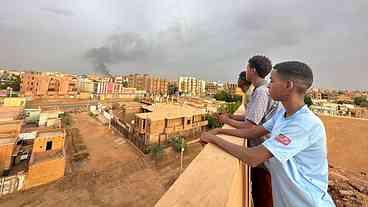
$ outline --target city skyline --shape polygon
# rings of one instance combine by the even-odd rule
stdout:
[[[0,10],[0,43],[4,52],[0,57],[0,66],[18,70],[28,69],[57,71],[68,73],[87,73],[109,71],[113,74],[148,73],[171,79],[189,75],[203,79],[219,81],[234,80],[245,64],[248,58],[255,54],[266,54],[276,63],[284,60],[297,59],[309,63],[315,72],[315,86],[323,88],[354,89],[366,89],[365,78],[368,72],[362,69],[368,54],[366,37],[368,33],[363,21],[368,15],[364,12],[368,7],[368,3],[362,0],[351,2],[339,2],[339,8],[332,8],[336,2],[332,0],[317,3],[288,1],[272,3],[249,1],[221,2],[214,4],[209,1],[189,1],[183,2],[161,1],[143,2],[113,1],[105,2],[95,0],[91,1],[64,1],[60,3],[41,1],[4,1]]]

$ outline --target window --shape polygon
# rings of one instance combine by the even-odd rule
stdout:
[[[189,125],[191,122],[192,121],[188,119],[187,121],[187,125]]]
[[[52,148],[52,141],[47,141],[46,147],[46,151],[53,149]]]

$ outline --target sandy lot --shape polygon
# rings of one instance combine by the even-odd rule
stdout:
[[[368,121],[364,120],[360,120],[334,117],[320,116],[325,125],[327,133],[328,141],[328,155],[330,164],[339,167],[355,171],[359,171],[368,172]]]

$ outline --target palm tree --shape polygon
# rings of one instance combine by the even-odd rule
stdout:
[[[151,155],[154,160],[155,160],[155,164],[157,165],[158,164],[158,160],[160,160],[163,156],[163,149],[162,145],[158,144],[153,144],[150,149]]]

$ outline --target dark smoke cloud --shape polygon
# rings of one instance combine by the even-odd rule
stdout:
[[[68,16],[72,16],[74,15],[72,11],[71,10],[63,9],[56,8],[52,8],[46,7],[48,8],[41,8],[41,10],[47,12],[59,15]]]
[[[107,67],[108,65],[126,62],[138,61],[146,58],[149,54],[150,48],[146,41],[139,34],[133,33],[121,33],[110,36],[107,41],[103,46],[97,48],[93,48],[87,51],[85,55],[87,59],[88,59],[94,64],[96,72],[99,72],[107,75],[111,74]]]

